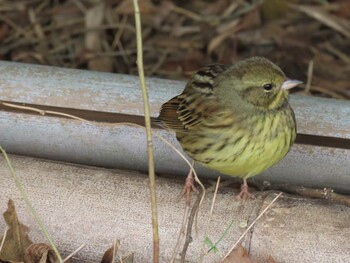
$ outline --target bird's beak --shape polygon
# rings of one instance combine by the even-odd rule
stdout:
[[[296,80],[286,79],[288,80],[285,80],[282,84],[281,88],[285,90],[288,90],[297,86],[298,85],[303,83],[302,81]]]

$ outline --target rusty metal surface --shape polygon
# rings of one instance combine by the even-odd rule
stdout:
[[[53,106],[67,108],[119,113],[141,116],[143,115],[143,109],[138,77],[124,75],[69,69],[1,61],[0,66],[0,99],[6,101]],[[291,95],[291,103],[295,111],[298,124],[298,132],[303,134],[324,136],[350,139],[350,102],[346,101]],[[186,82],[160,79],[150,78],[147,80],[152,116],[157,116],[161,104],[181,92]]]
[[[90,124],[74,120],[5,112],[0,112],[0,144],[11,153],[95,166],[123,168],[147,172],[147,153],[144,130],[140,128],[117,126],[104,123]],[[275,166],[254,178],[259,181],[267,180],[276,183],[290,183],[313,187],[331,187],[342,193],[350,193],[350,150],[302,145],[295,145],[285,159]],[[160,140],[155,138],[154,143],[156,166],[156,172],[177,175],[187,175],[188,167],[185,162]],[[156,130],[156,132],[180,149],[174,135],[170,132],[163,130]],[[213,177],[219,174],[202,167],[198,167],[198,172],[201,177]]]

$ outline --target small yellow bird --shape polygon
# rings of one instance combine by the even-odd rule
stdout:
[[[182,93],[163,104],[157,121],[164,127],[175,131],[177,138],[183,149],[192,159],[205,166],[224,174],[244,178],[239,197],[246,198],[250,196],[246,179],[262,172],[278,162],[287,154],[294,142],[296,135],[296,126],[295,115],[288,101],[288,90],[302,83],[301,81],[288,79],[279,67],[264,57],[252,57],[230,66],[215,64],[202,68],[192,76]],[[193,188],[193,176],[190,172],[185,187],[187,192]]]

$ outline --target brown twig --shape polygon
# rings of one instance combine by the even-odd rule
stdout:
[[[83,244],[80,246],[74,251],[64,259],[63,258],[63,263],[64,263],[66,262],[76,254],[86,246],[86,244]]]
[[[267,206],[257,217],[251,224],[242,234],[238,240],[236,242],[231,248],[228,253],[224,256],[220,262],[224,262],[224,261],[231,253],[244,237],[250,230],[255,224],[266,212],[273,204],[283,193],[281,191]]]
[[[204,194],[204,192],[200,192],[197,194],[197,198],[191,210],[191,212],[188,221],[186,234],[185,241],[182,251],[180,252],[181,260],[180,258],[180,263],[185,263],[186,254],[190,243],[191,243],[192,239],[192,229],[194,221],[202,199]]]
[[[176,255],[179,249],[179,248],[184,236],[185,236],[186,225],[189,214],[190,208],[190,206],[186,205],[185,208],[183,215],[183,217],[181,225],[180,232],[179,234],[170,260],[169,263],[174,263],[175,261]]]
[[[29,199],[29,198],[23,185],[19,178],[15,172],[8,156],[6,152],[2,147],[0,144],[0,151],[4,157],[8,166],[11,175],[14,180],[16,185],[20,192],[22,197],[24,200],[28,208],[32,214],[45,236],[48,240],[51,246],[54,251],[57,258],[58,262],[63,263],[62,257],[61,256],[56,246],[55,245],[53,240],[46,227],[37,213]]]
[[[285,193],[294,194],[304,197],[320,199],[324,199],[330,201],[330,202],[348,206],[350,207],[350,196],[342,195],[334,192],[333,189],[329,188],[319,189],[308,188],[300,186],[290,185],[273,185],[269,186],[263,188],[269,190],[277,190],[285,192]]]
[[[33,107],[17,105],[18,104],[9,103],[0,101],[0,105],[1,104],[8,107],[24,110],[36,112],[43,116],[48,114],[51,115],[60,116],[82,121],[86,122],[90,122],[91,121],[73,115],[60,112],[53,111],[43,110]]]

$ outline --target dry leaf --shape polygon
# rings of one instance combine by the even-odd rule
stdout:
[[[240,245],[241,246],[236,247],[222,262],[223,263],[254,263],[249,257],[247,252],[244,247]]]
[[[1,260],[6,261],[23,261],[24,259],[26,249],[33,243],[29,238],[27,232],[28,234],[29,229],[28,227],[20,223],[18,219],[13,201],[10,199],[8,203],[8,207],[7,211],[3,215],[3,216],[9,228],[7,232],[6,238],[2,249],[0,255]]]
[[[207,51],[209,55],[213,53],[223,42],[226,38],[231,37],[232,37],[241,29],[238,25],[239,20],[237,20],[230,26],[232,27],[223,32],[218,35],[211,40],[208,46]]]
[[[347,0],[341,0],[343,1],[339,1],[336,3],[339,7],[338,10],[336,10],[335,14],[342,17],[349,18],[350,18],[350,2]]]
[[[350,30],[344,26],[339,18],[335,16],[330,14],[323,9],[319,7],[308,6],[304,5],[289,5],[295,9],[300,11],[311,17],[328,26],[342,34],[348,38],[350,38]]]
[[[113,258],[113,254],[114,246],[113,244],[109,249],[108,248],[106,252],[105,252],[101,261],[101,263],[109,263],[114,262]]]
[[[1,42],[8,36],[10,31],[8,25],[6,24],[2,24],[0,27],[0,40]]]
[[[305,81],[307,76],[307,66],[310,59],[316,62],[313,81],[317,88],[312,87],[310,94],[338,98],[350,98],[349,81],[349,54],[350,5],[349,0],[328,1],[326,5],[316,1],[286,0],[242,1],[209,1],[205,0],[191,1],[175,1],[143,0],[139,2],[142,20],[142,31],[144,46],[144,64],[146,75],[174,79],[187,79],[188,75],[198,67],[213,63],[234,63],[249,56],[265,56],[281,66],[286,74]],[[41,1],[20,1],[2,0],[0,4],[0,9],[7,20],[0,23],[0,58],[22,62],[67,67],[111,71],[127,74],[137,74],[134,12],[132,0],[119,0],[103,1],[104,9],[99,9],[100,1],[54,1],[49,6]],[[326,55],[333,57],[330,68],[326,62],[319,66],[315,59]],[[201,54],[190,58],[186,56],[193,53]],[[294,4],[294,8],[290,8],[290,4]]]
[[[122,262],[125,263],[133,263],[134,261],[134,253],[133,253],[129,255],[125,257],[124,257]],[[121,261],[117,262],[120,263],[120,262]]]
[[[105,9],[105,5],[102,3],[100,3],[91,8],[86,12],[85,17],[85,25],[87,29],[92,29],[97,28],[102,26],[103,24]],[[93,52],[91,53],[97,52],[101,52],[103,49],[103,39],[104,39],[102,31],[93,30],[89,31],[85,34],[85,48]],[[113,60],[108,57],[98,57],[91,59],[88,63],[88,68],[91,70],[110,72],[114,71],[113,70]]]
[[[261,6],[261,11],[263,18],[269,20],[273,20],[285,16],[288,9],[287,3],[291,1],[281,0],[264,0]]]
[[[110,263],[114,262],[113,257],[113,253],[114,245],[113,245],[105,252],[101,261],[101,263]],[[125,257],[123,257],[122,262],[125,263],[133,263],[134,261],[134,253],[131,253],[131,254]],[[118,263],[122,261],[117,261]],[[117,254],[117,250],[115,253]],[[115,249],[118,249],[118,245],[117,248]],[[119,240],[118,243],[119,245]]]
[[[54,263],[58,262],[55,254],[51,247],[43,243],[34,243],[36,244],[31,244],[27,249],[25,253],[24,262],[27,263]]]
[[[268,256],[270,257],[268,258],[266,263],[279,263],[275,260],[274,259],[272,256]]]

